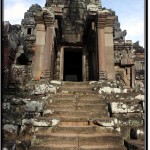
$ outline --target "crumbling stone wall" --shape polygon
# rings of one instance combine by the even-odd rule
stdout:
[[[32,70],[31,66],[21,65],[14,65],[16,64],[12,65],[11,70],[11,84],[18,84],[23,86],[24,85],[29,81],[32,79],[32,73],[31,69]]]
[[[114,81],[101,81],[97,82],[91,82],[89,83],[95,85],[95,91],[97,91],[100,95],[101,99],[105,99],[105,100],[108,105],[109,117],[110,115],[111,120],[107,119],[101,120],[94,120],[95,123],[101,125],[99,126],[104,126],[116,131],[120,133],[125,140],[133,139],[136,140],[140,141],[144,141],[145,121],[145,99],[144,92],[140,90],[138,91],[137,92],[136,88],[132,89],[128,89]],[[126,144],[127,148],[129,146],[127,142]]]
[[[10,73],[11,67],[15,59],[16,52],[18,47],[19,44],[20,46],[21,40],[20,42],[21,36],[21,26],[19,25],[11,25],[8,21],[4,21],[6,22],[3,22],[2,33],[2,44],[3,42],[2,49],[2,76],[3,88],[7,88],[10,82],[10,75],[11,75]]]

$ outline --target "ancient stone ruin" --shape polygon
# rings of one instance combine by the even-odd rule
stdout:
[[[80,150],[144,150],[144,143],[145,139],[144,134],[145,128],[144,63],[144,48],[140,46],[138,41],[134,43],[130,40],[124,39],[128,31],[122,29],[115,11],[102,7],[101,1],[97,0],[46,0],[45,7],[43,8],[37,4],[33,4],[25,13],[20,25],[11,25],[8,20],[3,22],[2,31],[2,108],[2,149],[8,150]]]

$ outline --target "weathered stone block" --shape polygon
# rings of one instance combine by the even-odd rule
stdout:
[[[130,105],[132,104],[128,105],[128,113],[132,113],[135,112],[133,113],[139,112],[143,112],[143,110],[140,104],[138,104]]]
[[[49,92],[52,93],[56,93],[57,91],[57,87],[49,84],[38,84],[36,85],[35,86],[35,90],[33,90],[31,94],[37,94],[35,95],[40,94],[44,94]]]
[[[50,115],[48,114],[53,114],[54,112],[54,110],[44,110],[43,112],[43,116]]]
[[[110,105],[111,113],[127,113],[128,111],[128,107],[125,103],[121,102],[114,102],[110,103]]]
[[[57,124],[61,121],[58,119],[44,119],[40,118],[42,119],[23,119],[22,122],[23,125],[32,125],[38,127],[45,127],[59,125]]]
[[[136,127],[138,127],[143,125],[143,120],[140,118],[141,119],[137,118],[139,119],[135,118],[131,118],[125,117],[127,118],[118,119],[119,125],[122,126],[128,126],[133,127],[131,126]]]
[[[136,112],[134,113],[138,112],[142,112],[141,113],[143,112],[141,105],[139,104],[132,103],[128,104],[125,102],[114,102],[110,103],[111,114],[112,113],[131,113]]]
[[[118,120],[115,118],[108,118],[104,119],[97,119],[93,120],[93,123],[100,126],[109,127],[113,127],[118,125]]]
[[[54,84],[61,85],[61,81],[53,80],[52,79],[50,83]]]
[[[31,101],[30,100],[29,98],[12,98],[11,104],[14,105],[22,105],[26,104],[27,101]]]
[[[35,111],[39,112],[43,112],[44,111],[45,103],[44,101],[30,101],[26,103],[27,109],[27,111],[31,112],[35,112]]]
[[[116,88],[106,87],[102,87],[104,88],[100,88],[99,91],[100,94],[105,93],[109,93],[107,94],[114,93],[121,93],[121,89],[120,88]]]
[[[18,131],[19,127],[18,125],[8,124],[3,125],[3,129],[2,127],[3,130],[8,132],[12,134],[15,134],[16,135]]]
[[[144,101],[145,99],[145,95],[140,94],[136,96],[135,95],[135,99],[141,100]]]
[[[131,126],[136,127],[138,127],[144,124],[142,116],[142,113],[126,113],[124,114],[112,114],[112,117],[116,117],[118,119],[119,125],[120,126],[128,126],[133,127]]]

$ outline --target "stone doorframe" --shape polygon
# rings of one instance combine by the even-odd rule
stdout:
[[[81,49],[82,53],[82,81],[86,81],[86,55],[84,51],[83,52],[83,47],[81,46],[62,46],[60,52],[60,80],[63,81],[64,69],[64,50],[65,48],[76,49],[74,48],[78,49]]]

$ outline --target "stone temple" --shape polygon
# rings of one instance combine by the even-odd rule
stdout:
[[[144,115],[145,110],[144,93],[144,48],[140,46],[138,41],[134,43],[130,40],[125,39],[127,31],[121,29],[119,19],[114,10],[103,7],[100,0],[46,0],[45,7],[42,7],[37,4],[33,4],[25,13],[20,25],[11,25],[8,20],[3,22],[2,31],[2,89],[3,93],[2,100],[3,117],[2,122],[2,126],[3,148],[11,150],[15,149],[18,150],[40,150],[44,149],[48,150],[71,150],[75,149],[86,150],[144,150]]]

